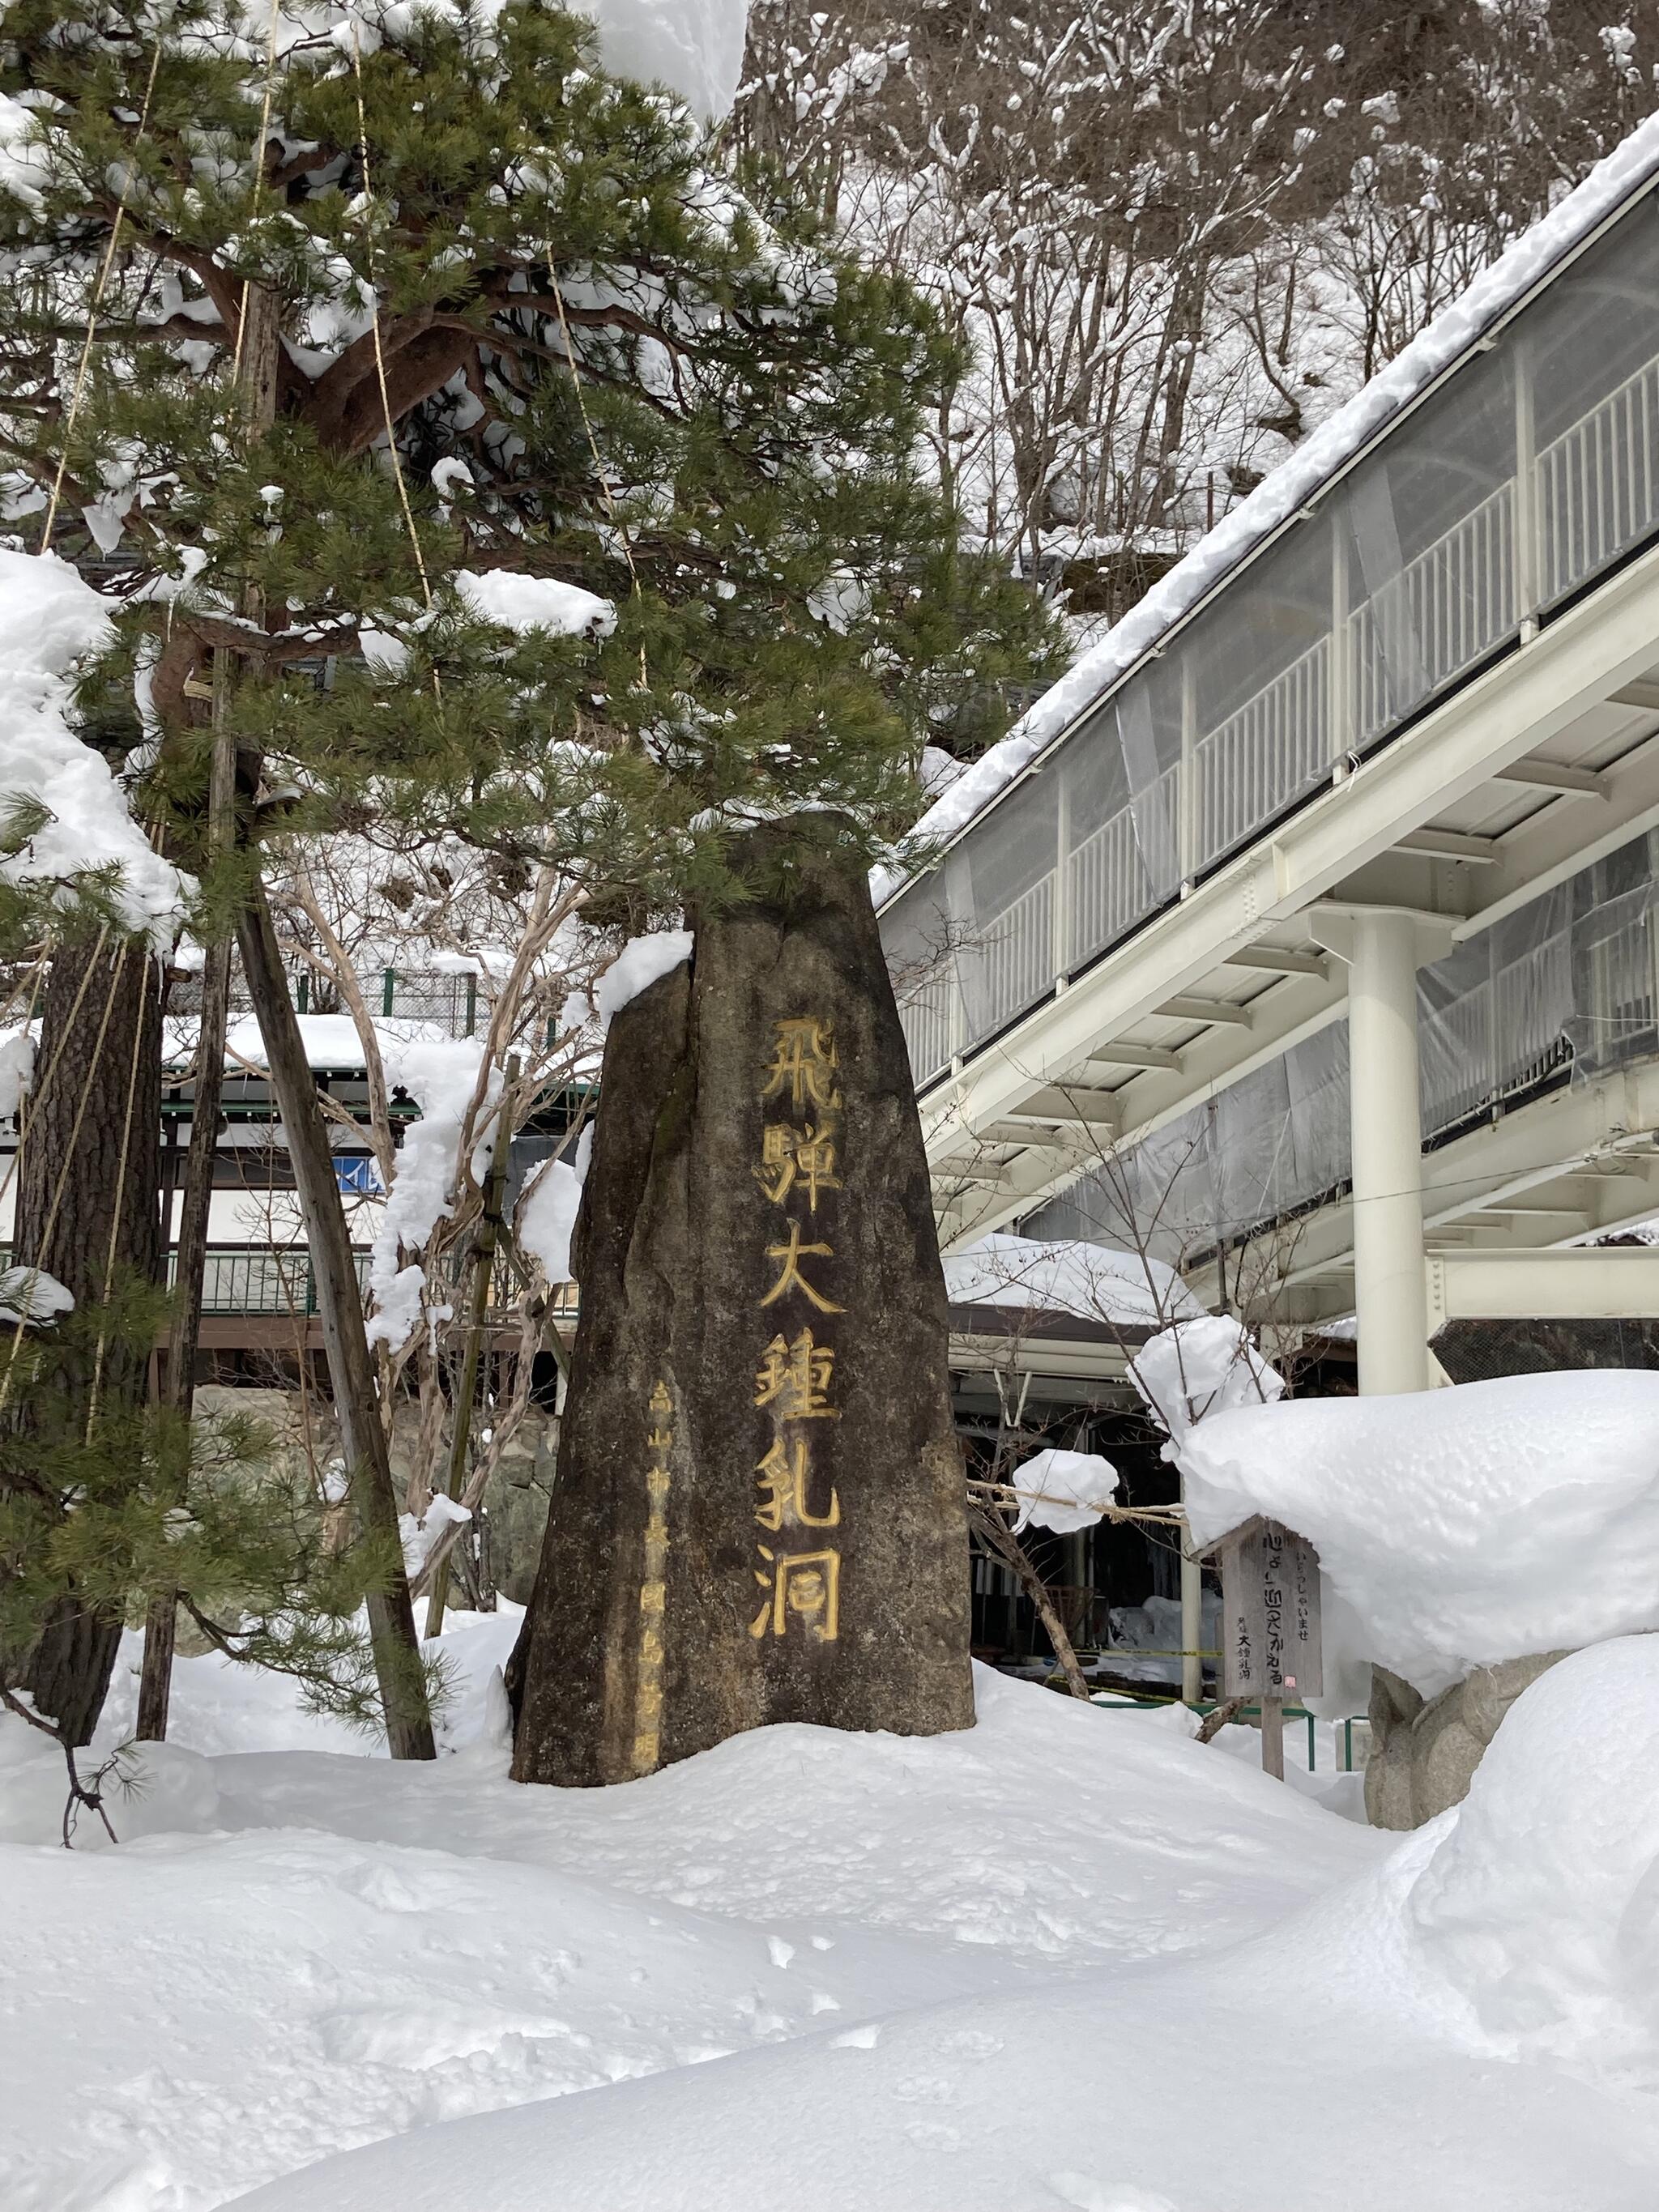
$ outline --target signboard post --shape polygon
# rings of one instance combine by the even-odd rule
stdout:
[[[1283,1705],[1322,1693],[1319,1565],[1316,1553],[1307,1540],[1278,1523],[1256,1517],[1231,1533],[1215,1547],[1223,1582],[1222,1698],[1261,1705],[1263,1770],[1283,1778]]]

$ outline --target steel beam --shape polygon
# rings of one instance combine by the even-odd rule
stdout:
[[[1425,1288],[1431,1331],[1452,1320],[1641,1319],[1659,1317],[1659,1247],[1611,1249],[1580,1246],[1535,1251],[1480,1251],[1430,1255],[1425,1264]]]
[[[1236,1002],[1184,994],[1178,994],[1156,1010],[1161,1018],[1222,1026],[1252,1027],[1252,1017],[1249,1008]]]

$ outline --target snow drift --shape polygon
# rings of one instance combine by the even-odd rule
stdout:
[[[1194,1539],[1206,1546],[1257,1512],[1286,1523],[1315,1544],[1327,1582],[1359,1620],[1366,1653],[1431,1698],[1480,1666],[1659,1627],[1659,1372],[1595,1370],[1521,1376],[1406,1396],[1291,1401],[1218,1413],[1191,1430],[1180,1451]]]
[[[428,2130],[292,2174],[248,2199],[248,2212],[489,2212],[556,2195],[562,2212],[724,2212],[732,2205],[778,2203],[806,2212],[1638,2212],[1651,2203],[1659,2147],[1659,2101],[1644,2093],[1659,2041],[1654,1933],[1659,1895],[1659,1644],[1635,1638],[1571,1659],[1528,1690],[1506,1720],[1465,1804],[1314,1902],[1234,1948],[1112,1971],[1086,1969],[812,2032],[700,2066]],[[1062,1804],[1072,1759],[1090,1760],[1081,1723],[1114,1721],[1050,1702],[1022,1716],[1040,1727]],[[1169,1735],[1142,1740],[1166,1765],[1219,1781],[1227,1761]],[[1148,1821],[1177,1858],[1198,1853],[1154,1802],[1124,1800],[1113,1825]],[[1258,2056],[1288,2089],[1215,2099],[1207,2084],[1243,2079]],[[1046,1870],[1041,1857],[1004,1869],[1011,1893]],[[1281,1790],[1236,1767],[1264,1808]],[[1225,1819],[1249,1833],[1257,1813],[1240,1802]],[[1125,1746],[1149,1723],[1124,1716],[1116,1727]],[[897,1755],[932,1764],[937,1747],[908,1745]],[[761,1732],[804,1745],[817,1731]]]
[[[1583,2070],[1638,2079],[1649,2089],[1659,2085],[1659,1638],[1620,1638],[1570,1656],[1530,1686],[1510,1711],[1409,1897],[1406,1922],[1425,1959],[1467,1998],[1480,2026],[1506,2056],[1545,2051]]]

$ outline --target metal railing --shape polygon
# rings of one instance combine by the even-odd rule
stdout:
[[[385,1018],[417,1018],[434,1022],[457,1037],[474,1036],[487,1026],[491,1002],[489,981],[473,975],[384,968],[362,971],[357,979],[370,1010]],[[319,1004],[319,985],[310,970],[302,969],[290,975],[290,994],[301,1014],[344,1011],[337,1003]],[[168,1011],[172,1015],[186,1017],[200,1012],[202,985],[198,975],[175,976],[169,991]],[[252,1004],[237,971],[233,976],[231,1003],[234,1012],[251,1012]]]
[[[1417,707],[1485,659],[1514,629],[1516,579],[1513,532],[1514,484],[1504,483],[1425,550],[1355,611],[1345,627],[1355,718],[1353,744],[1364,749]]]
[[[266,1247],[251,1246],[210,1248],[205,1256],[202,1312],[208,1316],[309,1317],[317,1312],[315,1285],[307,1249],[302,1246]],[[366,1250],[355,1255],[359,1288],[367,1292],[369,1256]],[[168,1286],[176,1280],[176,1255],[169,1255]]]
[[[1068,936],[1063,956],[1068,968],[1094,945],[1115,941],[1146,908],[1151,891],[1136,834],[1133,810],[1127,804],[1076,847],[1066,860]]]
[[[1328,776],[1333,763],[1333,733],[1328,706],[1332,640],[1323,637],[1194,745],[1193,758],[1198,784],[1199,866],[1203,868],[1237,847]]]
[[[1659,358],[1646,363],[1541,452],[1537,461],[1538,504],[1543,520],[1539,574],[1546,601],[1565,595],[1659,526]]]

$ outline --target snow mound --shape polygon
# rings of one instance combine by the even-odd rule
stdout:
[[[1431,1698],[1480,1666],[1659,1627],[1659,1372],[1596,1370],[1521,1376],[1403,1396],[1289,1401],[1218,1413],[1191,1430],[1180,1449],[1194,1540],[1206,1546],[1257,1512],[1286,1523],[1315,1544],[1326,1581],[1359,1620],[1368,1654]]]
[[[1160,1261],[1085,1240],[1039,1240],[998,1232],[943,1259],[947,1292],[951,1304],[1063,1314],[1112,1327],[1153,1328],[1179,1315],[1201,1311],[1176,1273]]]
[[[58,884],[69,894],[77,880],[93,870],[118,870],[118,908],[130,928],[169,941],[181,916],[181,880],[156,852],[131,814],[123,791],[102,756],[76,736],[67,720],[75,663],[107,644],[111,636],[106,606],[70,564],[50,554],[40,556],[0,548],[0,827],[21,808],[45,816],[18,851],[0,860],[0,877],[16,884]]]
[[[1008,1478],[1020,1501],[1015,1532],[1032,1524],[1059,1533],[1069,1533],[1095,1525],[1117,1492],[1120,1477],[1109,1461],[1102,1455],[1050,1447],[1037,1452]]]
[[[1466,1805],[1376,1858],[1380,1838],[1351,1829],[1359,1874],[1236,1947],[1103,1970],[1073,1958],[1064,1973],[837,2022],[715,2061],[428,2129],[295,2172],[248,2199],[246,2212],[485,2212],[544,2202],[554,2176],[562,2212],[713,2212],[761,2202],[816,2212],[1634,2212],[1650,2204],[1659,2159],[1659,2101],[1645,2093],[1659,1957],[1659,1645],[1642,1641],[1579,1656],[1534,1686],[1507,1717]],[[1054,1807],[1066,1806],[1090,1740],[1068,1723],[1094,1718],[1145,1757],[1097,1832],[1082,1806],[1051,1832],[1091,1832],[1101,1872],[1140,1821],[1190,1870],[1200,1917],[1220,1868],[1280,1789],[1152,1719],[1026,1705],[1024,1718],[1042,1736]],[[1183,1832],[1169,1786],[1182,1770],[1218,1787],[1227,1770],[1253,1801],[1212,1808],[1228,1832]],[[1201,2085],[1233,2079],[1259,2053],[1293,2093],[1230,2098],[1219,2115]],[[933,1745],[900,1745],[905,1798],[927,1797]],[[1002,1868],[1009,1894],[1053,1872],[1047,1852]],[[870,1761],[862,1819],[885,1822],[896,1808]],[[764,1840],[763,1807],[730,1798],[733,1828]],[[1006,1787],[1005,1745],[965,1743]],[[787,1944],[770,1949],[785,1984],[807,1961]],[[792,1755],[815,1731],[759,1731]],[[811,1770],[802,1777],[816,1817],[825,1810]],[[1135,1802],[1158,1760],[1160,1796]],[[893,1740],[864,1739],[860,1761]]]
[[[1164,1456],[1177,1457],[1183,1441],[1196,1424],[1225,1410],[1277,1401],[1285,1391],[1285,1380],[1260,1355],[1240,1322],[1229,1316],[1201,1315],[1178,1322],[1152,1337],[1129,1364],[1128,1374],[1146,1405],[1170,1436]]]
[[[1006,2128],[1030,2087],[995,2079],[1019,2051],[1098,2100],[1091,2069],[1054,2069],[1054,2048],[1079,2049],[1070,2021],[1010,2037],[1001,2022],[921,2013],[921,2049],[897,2073],[896,2107],[868,2153],[811,2154],[799,2185],[770,2185],[765,2159],[789,2160],[794,2131],[758,2125],[754,2104],[733,2138],[756,2185],[736,2186],[725,2163],[702,2185],[700,2101],[725,2132],[721,2064],[781,2057],[794,2039],[841,2102],[884,2083],[906,2012],[1000,1998],[1052,2002],[1088,1966],[1130,1960],[1139,1972],[1237,1944],[1377,1859],[1382,1843],[1146,1716],[1104,1712],[977,1670],[978,1726],[930,1740],[789,1726],[758,1729],[641,1782],[599,1790],[526,1788],[507,1780],[497,1677],[521,1618],[508,1606],[443,1637],[467,1684],[444,1758],[429,1765],[319,1753],[349,1747],[344,1730],[298,1713],[293,1684],[205,1658],[179,1661],[172,1744],[144,1748],[142,1794],[113,1807],[120,1847],[56,1849],[63,1760],[25,1724],[0,1716],[0,1871],[9,1909],[0,1923],[0,2206],[19,2212],[207,2212],[268,2181],[283,2203],[442,2212],[647,2212],[775,2202],[796,2212],[931,2212],[930,2164],[957,2212],[1039,2212],[1053,2202],[1035,2173],[1086,2172],[1091,2151],[1064,2116],[1025,2112],[982,2183],[965,2164],[980,2115]],[[508,2172],[488,2146],[459,2183],[431,2124],[524,2105],[532,2130],[590,2106],[601,2130],[634,2116],[611,2096],[653,2074],[690,2083],[687,2132],[640,2146],[656,2178],[641,2182],[625,2141],[615,2185],[551,2165]],[[116,1673],[117,1706],[93,1756],[131,1729],[138,1638],[128,1637]],[[376,2142],[405,2172],[360,2177],[330,2154]],[[1158,2163],[1137,2148],[1112,2178],[1154,2184]],[[941,2160],[929,2129],[962,2126],[963,2152]],[[1212,1835],[1225,1845],[1214,1881],[1198,1858]],[[13,1750],[39,1783],[14,1787]]]
[[[1539,1678],[1511,1707],[1407,1905],[1407,1922],[1427,1960],[1460,1991],[1507,2057],[1539,2050],[1596,2072],[1639,2075],[1649,2087],[1659,2083],[1659,1638],[1619,1638],[1572,1656]]]

